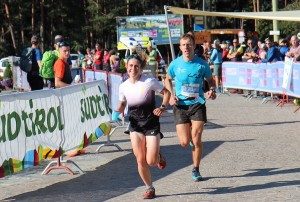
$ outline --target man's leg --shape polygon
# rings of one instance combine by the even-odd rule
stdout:
[[[202,155],[202,134],[204,126],[204,121],[193,121],[193,120],[191,121],[192,125],[192,130],[191,134],[193,143],[194,145],[192,153],[193,153],[193,164],[195,168],[200,166],[200,163]]]
[[[191,125],[190,123],[186,123],[184,124],[178,124],[176,125],[176,129],[179,141],[182,147],[184,147],[188,146],[191,140]]]

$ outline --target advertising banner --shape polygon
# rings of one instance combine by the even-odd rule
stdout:
[[[299,76],[300,68],[300,63],[291,63],[288,69],[290,73],[290,80],[284,80],[285,74],[285,68],[287,67],[284,62],[268,63],[264,63],[230,62],[224,62],[222,65],[222,82],[224,87],[230,88],[234,88],[250,90],[255,90],[273,93],[283,93],[284,87],[287,87],[285,93],[292,96],[300,97],[300,80]],[[287,82],[284,84],[282,83]]]
[[[151,16],[141,16],[117,17],[117,30],[118,42],[121,36],[130,37],[138,37],[145,36],[150,37],[154,39],[157,45],[165,44],[169,44],[169,40],[168,31],[165,15],[155,15]],[[183,16],[181,15],[169,14],[168,16],[171,35],[173,44],[178,44],[180,36],[184,33],[183,26]]]
[[[110,127],[106,123],[110,120],[111,112],[109,105],[108,91],[104,80],[78,84],[63,88],[26,92],[0,96],[0,173],[0,177],[5,176],[35,165],[44,158],[60,157],[61,153],[81,149],[85,147],[96,140],[100,137],[109,133]]]

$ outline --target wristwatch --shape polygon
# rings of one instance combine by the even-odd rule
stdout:
[[[165,109],[166,107],[166,105],[162,104],[160,107],[160,108]]]

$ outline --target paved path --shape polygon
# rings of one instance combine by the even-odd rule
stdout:
[[[205,127],[203,138],[204,144],[204,152],[200,170],[205,180],[198,183],[191,182],[191,173],[192,165],[190,148],[183,148],[179,147],[171,112],[166,114],[161,122],[165,137],[161,143],[162,149],[168,160],[168,164],[165,170],[161,171],[156,168],[152,169],[154,185],[156,187],[157,197],[154,201],[285,201],[300,201],[300,112],[293,113],[294,106],[286,105],[282,108],[278,107],[273,103],[261,104],[261,100],[255,100],[248,101],[240,95],[220,95],[216,101],[208,101],[207,105],[209,122]],[[44,177],[40,175],[47,162],[43,162],[40,166],[19,173],[15,175],[0,179],[0,200],[11,201],[110,201],[142,201],[141,197],[145,189],[138,175],[135,160],[131,150],[129,138],[120,131],[112,136],[112,140],[126,151],[120,152],[114,147],[103,147],[98,155],[95,150],[105,140],[104,136],[94,144],[88,147],[87,154],[71,158],[87,173],[82,174],[70,175],[62,171],[54,171]]]

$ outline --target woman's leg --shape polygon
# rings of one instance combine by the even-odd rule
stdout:
[[[138,171],[141,178],[147,187],[152,185],[151,177],[151,174],[148,166],[146,160],[146,138],[143,134],[136,132],[131,132],[130,134],[131,142],[134,154],[135,155],[138,166]]]
[[[160,143],[160,134],[155,135],[157,136],[146,136],[146,160],[148,165],[153,167],[157,165],[159,161]]]

